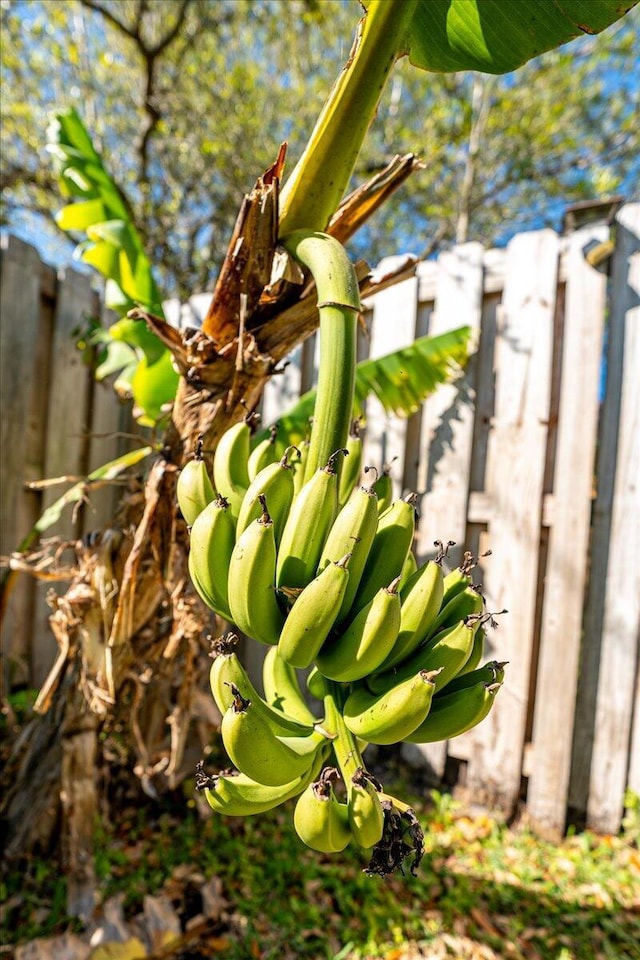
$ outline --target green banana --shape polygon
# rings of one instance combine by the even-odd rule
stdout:
[[[319,700],[323,699],[325,695],[325,687],[324,678],[316,666],[314,666],[309,673],[306,679],[306,684],[309,694]]]
[[[204,458],[201,453],[202,442],[199,440],[194,459],[185,464],[178,477],[176,488],[176,493],[179,507],[188,526],[192,526],[198,516],[215,498],[216,494],[210,479]]]
[[[274,586],[276,559],[276,546],[272,522],[267,510],[265,499],[261,494],[259,498],[263,512],[261,517],[251,522],[237,540],[232,552],[229,565],[228,590],[231,618],[242,632],[265,644],[277,644],[285,618],[279,606]]]
[[[374,484],[374,489],[378,497],[378,512],[380,516],[390,507],[393,501],[393,482],[390,474],[393,462],[398,458],[394,457],[392,461],[383,465],[382,473],[378,475],[376,470],[376,480]],[[368,467],[365,472],[376,468]]]
[[[302,441],[299,448],[300,452],[299,459],[293,464],[294,482],[294,498],[296,498],[304,485],[304,478],[306,462],[308,455],[310,443],[309,438]]]
[[[230,639],[237,640],[234,634],[228,634],[215,643],[217,650],[210,671],[210,686],[215,701],[222,715],[232,705],[237,692],[244,700],[249,700],[260,713],[273,732],[279,736],[306,736],[312,732],[316,720],[312,718],[311,723],[303,723],[277,709],[260,696],[230,644]]]
[[[504,669],[508,662],[490,661],[486,664],[467,673],[460,672],[442,689],[436,695],[436,699],[457,691],[471,687],[478,683],[484,682],[489,685],[496,683],[501,684],[504,680],[505,673]]]
[[[281,632],[278,644],[278,651],[283,660],[295,667],[306,668],[313,662],[333,626],[340,609],[349,578],[347,566],[351,555],[347,554],[340,560],[329,565],[313,580],[300,593],[288,615]]]
[[[258,707],[249,700],[244,699],[236,689],[233,702],[223,715],[220,730],[225,749],[235,766],[248,777],[266,786],[282,786],[304,775],[312,765],[319,749],[328,742],[321,730],[314,730],[306,736],[278,736],[264,719],[264,715]]]
[[[487,557],[491,555],[491,550],[487,550],[484,554],[476,557],[469,551],[464,552],[462,563],[456,568],[448,573],[444,579],[444,591],[442,603],[443,607],[447,605],[452,598],[467,587],[471,585],[472,576],[472,572],[482,558]],[[455,545],[451,540],[447,547]]]
[[[236,526],[236,536],[239,537],[253,520],[258,518],[262,512],[259,496],[266,496],[269,507],[269,513],[273,522],[276,545],[278,544],[293,500],[293,474],[288,459],[289,451],[297,448],[289,446],[283,456],[278,462],[270,464],[263,468],[251,482],[241,503]]]
[[[382,836],[384,825],[384,814],[379,794],[380,786],[375,780],[363,767],[359,767],[356,771],[347,785],[348,798],[347,803],[349,823],[354,841],[360,847],[367,849],[378,843]]]
[[[235,525],[230,514],[228,501],[219,496],[200,513],[192,525],[190,538],[189,570],[195,586],[203,600],[218,614],[228,620],[232,620],[229,603],[228,578],[231,558],[235,542]]]
[[[409,580],[417,571],[418,567],[416,559],[412,549],[410,549],[408,553],[402,569],[399,587],[400,591],[401,591]]]
[[[371,487],[361,486],[351,497],[338,514],[330,530],[323,548],[318,568],[318,574],[332,562],[350,551],[352,555],[349,565],[349,581],[336,623],[341,624],[350,612],[378,526],[377,498]]]
[[[325,541],[337,513],[337,477],[334,464],[337,457],[342,454],[341,449],[331,456],[326,466],[316,471],[294,500],[286,522],[279,546],[276,573],[276,583],[279,588],[294,589],[304,587],[312,581],[315,576]]]
[[[316,723],[316,719],[307,704],[302,693],[295,668],[284,661],[278,651],[278,647],[269,647],[264,658],[262,675],[265,698],[274,708],[281,711],[300,722],[312,725]]]
[[[248,463],[250,448],[251,426],[252,417],[250,416],[230,427],[221,437],[214,454],[213,469],[214,483],[217,490],[229,500],[231,511],[234,518],[238,516],[244,495],[250,483],[248,468]]]
[[[350,432],[346,444],[347,456],[343,463],[339,481],[338,500],[340,509],[345,505],[358,483],[362,464],[363,444],[361,434],[361,421],[358,417],[352,421]]]
[[[484,654],[484,650],[486,637],[486,631],[481,624],[475,634],[474,641],[471,653],[468,659],[462,668],[458,672],[458,676],[468,674],[475,671],[479,666]]]
[[[294,827],[300,839],[310,848],[323,853],[333,853],[343,851],[351,839],[351,833],[347,805],[339,801],[334,792],[332,782],[338,775],[336,768],[325,768],[319,779],[311,784],[301,793],[294,810]]]
[[[414,676],[400,682],[382,694],[373,694],[363,685],[354,687],[344,703],[343,714],[345,726],[356,736],[369,742],[384,745],[392,744],[404,739],[423,722],[430,709],[435,686],[436,671],[421,671]]]
[[[427,633],[427,641],[445,628],[452,626],[467,617],[481,615],[484,607],[484,600],[481,594],[472,586],[468,586],[459,592],[445,605],[441,607],[437,616],[433,621]]]
[[[393,648],[401,624],[401,604],[397,589],[399,577],[387,587],[380,590],[369,603],[355,617],[343,632],[330,638],[321,649],[316,658],[317,665],[322,674],[331,679],[343,682],[355,681],[368,675],[378,667]]]
[[[416,494],[409,494],[404,499],[398,500],[379,518],[377,531],[372,543],[359,586],[352,605],[354,611],[359,611],[367,604],[379,590],[400,575],[412,543],[415,530],[415,510]]]
[[[277,461],[277,451],[276,440],[279,427],[277,423],[270,427],[270,435],[261,441],[252,449],[247,462],[247,470],[250,482],[267,466]]]
[[[275,808],[287,800],[300,794],[317,775],[323,762],[324,752],[319,750],[316,760],[306,773],[290,782],[279,786],[267,786],[254,780],[237,771],[220,774],[210,777],[204,773],[202,760],[196,767],[196,789],[204,790],[206,798],[211,808],[219,814],[230,816],[250,816],[259,814]]]
[[[404,740],[414,743],[425,743],[450,739],[468,731],[482,721],[490,711],[501,684],[480,682],[471,686],[459,689],[449,693],[444,693],[433,700],[431,710],[425,720]]]
[[[400,592],[401,608],[399,632],[395,644],[386,659],[378,668],[382,671],[387,670],[403,661],[418,647],[427,635],[439,611],[443,589],[443,575],[438,556],[421,567],[409,580]]]
[[[436,692],[441,689],[458,674],[469,658],[473,648],[475,634],[479,627],[481,618],[475,615],[444,629],[423,645],[398,666],[383,673],[378,673],[367,678],[367,685],[372,692],[379,693],[393,688],[397,683],[411,678],[419,671],[439,671],[435,681]]]

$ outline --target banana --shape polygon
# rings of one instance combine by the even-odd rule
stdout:
[[[505,673],[504,669],[508,662],[491,661],[480,667],[466,673],[461,672],[436,694],[436,699],[457,691],[470,687],[478,683],[483,682],[489,685],[496,683],[501,684],[504,680]]]
[[[467,617],[480,615],[484,607],[484,600],[481,594],[472,586],[468,586],[459,592],[445,605],[441,607],[437,617],[433,621],[427,633],[427,641],[445,628],[452,626]]]
[[[229,643],[230,639],[237,640],[234,634],[229,634],[215,642],[218,651],[214,658],[210,672],[210,686],[215,701],[222,715],[233,703],[237,694],[245,700],[249,700],[260,713],[273,732],[279,736],[307,736],[313,731],[314,719],[309,723],[302,723],[272,706],[259,695],[244,668]]]
[[[373,694],[363,685],[354,687],[344,703],[343,714],[345,725],[356,736],[368,742],[384,745],[392,744],[403,740],[421,724],[429,712],[435,687],[436,672],[421,671],[414,676],[400,682],[382,694]]]
[[[262,675],[265,698],[275,709],[281,711],[300,722],[312,725],[316,723],[316,719],[309,708],[302,693],[295,668],[283,660],[278,651],[278,647],[270,647],[267,651],[263,663]]]
[[[361,471],[363,448],[361,433],[361,421],[358,417],[352,421],[351,428],[346,446],[348,454],[342,465],[339,482],[338,499],[340,509],[345,505],[357,485]]]
[[[412,549],[410,549],[402,569],[399,587],[400,591],[401,591],[412,576],[417,572],[418,568],[416,559]]]
[[[302,488],[294,500],[283,531],[278,552],[276,575],[277,588],[295,589],[307,586],[315,577],[325,541],[337,513],[337,478],[334,461],[344,451],[340,450],[333,454],[325,467],[320,468]]]
[[[484,654],[484,650],[486,637],[486,631],[481,624],[475,634],[474,641],[471,653],[468,659],[462,668],[458,672],[458,676],[468,674],[475,671],[479,666]]]
[[[338,775],[336,768],[325,768],[319,779],[311,784],[301,793],[294,810],[294,827],[300,839],[310,848],[323,853],[333,853],[343,851],[351,839],[351,833],[347,805],[339,801],[334,792],[332,782]]]
[[[470,585],[472,579],[471,574],[482,558],[487,557],[491,555],[491,550],[489,550],[476,558],[469,550],[465,552],[460,566],[449,572],[444,579],[444,591],[442,605],[446,606],[453,597]],[[455,545],[451,540],[447,547]]]
[[[306,773],[290,782],[279,786],[267,786],[256,781],[237,771],[219,774],[211,777],[205,775],[202,760],[196,767],[196,789],[204,790],[206,798],[210,806],[215,812],[229,816],[250,816],[259,814],[275,808],[287,800],[300,794],[317,775],[323,762],[323,751],[319,751],[316,760]]]
[[[278,544],[287,518],[293,497],[293,474],[288,459],[289,451],[297,449],[289,446],[280,461],[268,465],[261,470],[250,484],[240,506],[236,528],[236,537],[240,536],[253,520],[258,518],[262,512],[259,496],[266,496],[269,507],[269,513],[273,522],[276,545]]]
[[[311,696],[312,696],[319,700],[323,700],[325,693],[325,689],[324,678],[316,666],[314,666],[309,673],[306,680],[307,689]]]
[[[221,437],[214,454],[213,469],[214,483],[217,490],[229,500],[232,516],[237,518],[244,495],[250,483],[248,468],[248,463],[250,448],[251,424],[253,417],[249,417],[231,426]]]
[[[262,516],[250,524],[237,540],[230,557],[228,584],[228,593],[231,618],[242,632],[265,644],[277,644],[285,617],[279,607],[274,586],[276,559],[276,547],[272,521],[267,511],[265,498],[261,495]]]
[[[293,464],[294,480],[294,498],[298,496],[304,484],[304,479],[305,469],[310,443],[309,439],[304,439],[300,445],[300,458]]]
[[[276,441],[278,430],[278,424],[275,424],[270,427],[270,436],[262,440],[254,447],[249,456],[247,463],[247,470],[250,481],[253,481],[260,471],[277,460],[277,450]]]
[[[398,457],[394,457],[392,461],[383,465],[382,473],[377,476],[374,486],[374,489],[378,497],[378,512],[380,516],[390,507],[393,501],[393,482],[390,473],[393,463]],[[365,468],[365,472],[370,469],[376,468]]]
[[[362,486],[356,490],[343,508],[339,512],[330,530],[323,548],[318,568],[318,574],[331,563],[348,552],[353,553],[349,565],[349,581],[337,620],[338,625],[349,615],[378,526],[377,497],[370,484],[369,488]]]
[[[439,611],[443,590],[443,577],[439,554],[435,560],[430,561],[421,567],[409,580],[400,592],[401,608],[399,632],[395,644],[384,662],[378,666],[381,671],[387,670],[403,661],[417,648],[427,635]]]
[[[190,538],[189,570],[195,586],[203,600],[217,613],[225,619],[231,620],[228,590],[228,577],[232,553],[235,542],[235,525],[230,514],[228,501],[219,496],[200,513],[192,525]]]
[[[205,461],[201,453],[202,443],[199,439],[195,459],[188,462],[181,471],[177,481],[176,492],[179,507],[187,524],[191,527],[200,513],[214,500],[216,495],[208,473]]]
[[[325,735],[317,729],[305,736],[279,736],[273,730],[258,707],[249,700],[244,699],[236,690],[232,704],[223,715],[220,730],[225,749],[235,766],[249,778],[267,786],[281,786],[302,776],[309,770],[318,752],[327,742]]]
[[[450,739],[467,731],[482,721],[490,711],[501,683],[488,683],[481,681],[470,686],[462,688],[449,693],[445,692],[434,699],[429,713],[425,719],[405,740],[414,743],[425,743]]]
[[[350,782],[347,786],[348,796],[347,803],[349,823],[354,841],[360,847],[367,849],[378,843],[382,836],[384,825],[384,814],[379,794],[380,785],[375,780],[363,767],[359,767],[353,775]]]
[[[411,678],[419,671],[439,671],[434,681],[437,692],[458,674],[469,658],[473,648],[475,634],[479,628],[481,617],[472,616],[444,629],[429,641],[420,647],[400,665],[383,673],[378,673],[367,678],[367,685],[372,692],[379,693],[393,688],[397,683]]]
[[[401,604],[397,589],[399,577],[386,588],[382,588],[358,614],[342,633],[329,639],[321,649],[316,658],[317,665],[322,674],[331,679],[343,682],[355,681],[368,675],[378,667],[393,648],[401,624]]]
[[[352,605],[354,612],[359,611],[372,599],[379,589],[387,585],[395,578],[400,575],[411,546],[415,530],[415,510],[416,494],[410,494],[403,499],[397,501],[379,518],[377,531],[372,543],[362,577]]]
[[[349,577],[347,566],[351,555],[347,554],[340,560],[329,565],[313,580],[300,593],[288,615],[281,632],[278,644],[278,651],[283,660],[295,667],[306,668],[313,662],[331,630],[341,607]]]

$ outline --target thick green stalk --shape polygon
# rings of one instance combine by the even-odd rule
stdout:
[[[352,51],[325,104],[304,152],[284,186],[280,198],[280,234],[304,228],[324,230],[346,191],[363,141],[377,108],[384,85],[397,59],[405,53],[405,35],[419,0],[371,0],[367,14],[360,22]]]
[[[338,766],[348,791],[351,791],[352,778],[358,769],[364,768],[364,764],[356,738],[347,728],[342,715],[345,693],[343,686],[333,681],[325,679],[325,692],[324,701],[325,715],[322,726],[333,736],[332,745]]]
[[[331,236],[301,229],[283,238],[282,243],[292,256],[309,269],[316,284],[318,300],[320,339],[320,360],[313,423],[305,470],[305,479],[310,478],[317,469],[325,465],[332,454],[346,445],[353,408],[356,354],[357,318],[360,308],[359,289],[354,269],[342,245]]]

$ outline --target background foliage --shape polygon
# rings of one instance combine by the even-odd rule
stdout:
[[[165,297],[211,288],[243,194],[273,158],[281,140],[289,140],[289,171],[299,155],[331,82],[347,54],[360,9],[357,0],[263,0],[59,0],[5,0],[2,4],[4,115],[1,185],[4,224],[28,239],[55,236],[50,217],[60,206],[59,190],[43,144],[51,111],[75,105],[122,190]],[[385,164],[393,153],[415,151],[426,160],[425,166],[353,241],[352,252],[373,261],[394,252],[430,253],[457,240],[477,239],[490,246],[523,229],[557,223],[563,203],[620,191],[631,197],[640,181],[640,135],[635,121],[640,105],[635,46],[640,35],[640,8],[607,31],[536,59],[514,74],[494,78],[471,73],[427,75],[403,63],[394,73],[355,173],[358,181]],[[70,256],[70,242],[60,236],[44,255],[59,262]]]

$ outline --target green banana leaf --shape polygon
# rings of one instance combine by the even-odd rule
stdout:
[[[355,418],[362,414],[367,397],[371,394],[375,395],[387,413],[406,417],[417,411],[422,403],[438,386],[458,375],[468,359],[470,328],[466,326],[435,336],[427,336],[417,339],[413,344],[380,358],[364,360],[357,364],[353,414]],[[277,419],[279,430],[278,441],[279,447],[300,443],[308,433],[309,419],[313,414],[315,399],[315,389],[306,393]],[[268,425],[254,437],[254,445],[270,435]]]
[[[406,36],[409,60],[417,67],[434,72],[453,72],[463,70],[475,70],[493,74],[509,73],[530,59],[580,36],[599,33],[634,7],[639,0],[419,0]],[[371,0],[362,0],[366,9],[371,5]]]
[[[156,315],[163,316],[162,298],[153,278],[152,269],[126,204],[115,182],[109,174],[77,112],[70,109],[56,114],[49,127],[47,149],[52,154],[62,193],[73,200],[56,215],[56,221],[62,230],[83,233],[88,237],[76,247],[75,256],[97,269],[105,278],[105,305],[122,317],[138,303]],[[161,418],[163,406],[174,399],[179,376],[172,366],[169,353],[158,338],[142,324],[123,319],[110,327],[107,340],[103,340],[104,355],[98,371],[98,377],[118,371],[118,390],[132,394],[141,425],[153,426]]]

